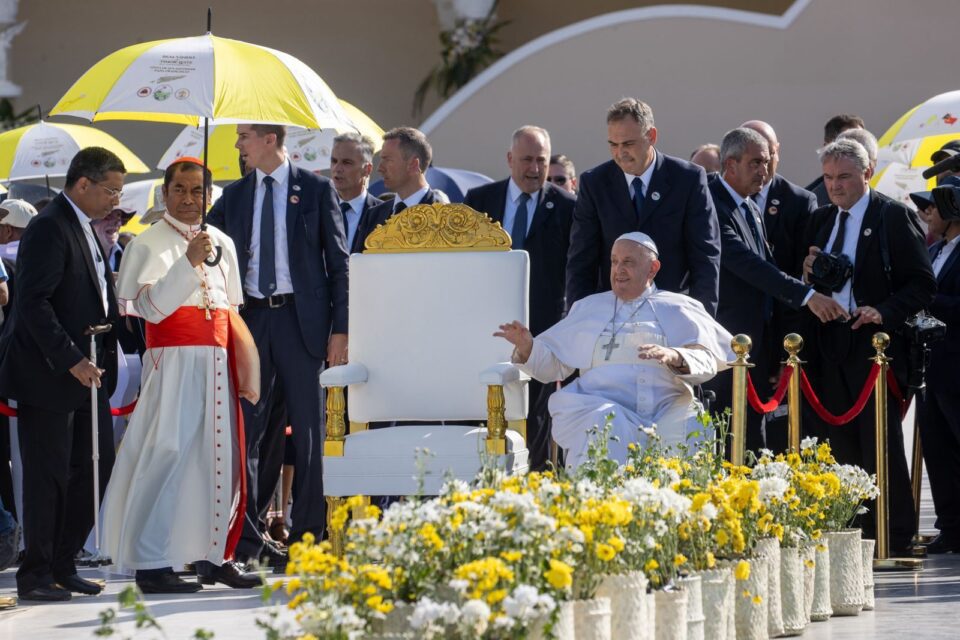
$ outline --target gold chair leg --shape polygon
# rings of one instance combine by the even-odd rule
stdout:
[[[331,496],[325,496],[327,507],[327,524],[328,538],[331,545],[333,554],[339,557],[343,557],[344,553],[344,530],[340,529],[334,528],[332,521],[333,515],[338,508],[346,503],[346,498]]]

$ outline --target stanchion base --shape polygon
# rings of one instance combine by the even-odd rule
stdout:
[[[873,564],[874,571],[922,571],[924,567],[923,560],[916,558],[888,558],[886,559],[874,559]]]
[[[10,609],[16,607],[18,603],[18,599],[13,596],[4,596],[0,598],[0,610]]]
[[[915,558],[926,558],[928,553],[927,551],[927,547],[921,544],[914,544],[911,548],[911,556]]]
[[[914,544],[919,545],[926,545],[930,543],[934,540],[936,536],[932,535],[925,535],[917,534],[913,540]]]

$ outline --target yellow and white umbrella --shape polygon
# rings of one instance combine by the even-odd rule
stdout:
[[[78,79],[51,111],[51,115],[71,115],[91,120],[136,120],[176,123],[196,126],[206,119],[221,124],[256,122],[300,126],[307,128],[330,128],[342,131],[358,129],[326,83],[308,66],[293,56],[262,46],[207,34],[200,36],[160,40],[129,46],[105,57]]]
[[[89,126],[42,122],[21,127],[0,134],[0,180],[11,181],[65,176],[72,159],[77,152],[85,147],[98,146],[110,150],[120,158],[129,173],[147,173],[151,170],[131,151],[113,136]]]
[[[895,143],[942,135],[952,135],[960,138],[960,91],[952,91],[935,96],[931,98],[910,110],[895,122],[878,141],[879,146],[884,147]]]
[[[165,205],[162,193],[163,178],[158,178],[139,181],[125,184],[123,188],[123,194],[119,206],[134,211],[135,215],[120,230],[138,233],[147,228],[152,221],[147,216],[153,214],[162,214]],[[222,188],[213,184],[213,192],[210,205],[217,200],[222,193]]]
[[[291,128],[287,133],[285,143],[292,162],[309,171],[320,171],[328,169],[333,140],[337,132],[332,129],[317,130],[313,129]],[[238,152],[235,147],[236,135],[234,126],[210,126],[207,145],[208,151],[208,165],[215,181],[232,181],[241,178],[238,160]],[[185,156],[201,156],[204,142],[204,131],[200,128],[187,126],[175,139],[158,162],[157,168],[163,169],[176,159]],[[372,138],[375,153],[381,148],[383,131],[371,118],[346,101],[340,100],[342,106],[356,124],[360,133]]]

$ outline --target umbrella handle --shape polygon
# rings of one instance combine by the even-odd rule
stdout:
[[[214,249],[214,253],[213,257],[204,260],[204,264],[212,267],[218,265],[222,258],[222,247],[216,246]]]

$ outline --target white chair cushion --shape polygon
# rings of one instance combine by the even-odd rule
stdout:
[[[467,481],[472,480],[481,468],[481,455],[485,450],[486,429],[459,425],[410,425],[363,431],[346,437],[343,457],[325,457],[323,461],[324,494],[330,496],[373,495],[414,495],[420,490],[418,456],[423,467],[423,495],[437,495],[443,483],[451,476]],[[513,431],[507,431],[507,455],[498,457],[498,464],[509,474],[520,474],[528,471],[528,451],[521,436]]]
[[[349,361],[363,365],[369,374],[366,383],[349,385],[349,420],[356,422],[388,421],[487,420],[487,388],[480,380],[480,373],[511,358],[512,347],[507,341],[492,335],[499,325],[512,319],[528,323],[529,260],[526,251],[398,253],[394,254],[353,254],[350,261],[349,320]],[[505,386],[507,420],[519,420],[527,417],[527,386],[519,380]]]

